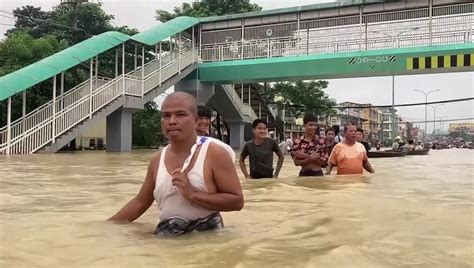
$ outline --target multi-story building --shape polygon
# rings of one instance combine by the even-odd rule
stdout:
[[[464,138],[462,139],[470,141],[474,140],[474,122],[467,122],[465,123],[451,123],[450,122],[448,131],[450,136],[460,138]]]
[[[371,104],[365,104],[361,106],[366,106],[366,107],[362,109],[362,117],[364,121],[363,120],[362,129],[363,129],[367,139],[373,143],[377,140],[381,139],[381,131],[382,115],[382,111],[376,108],[373,108]]]
[[[382,138],[385,145],[390,145],[397,136],[400,135],[399,124],[399,117],[396,113],[396,109],[394,113],[390,108],[389,108],[382,110]]]
[[[416,141],[421,140],[424,138],[424,130],[419,127],[412,127],[409,133],[410,133],[410,138]]]
[[[401,118],[399,116],[398,131],[399,135],[403,140],[407,140],[408,136],[407,129],[407,125],[405,121]]]
[[[338,124],[342,126],[345,124],[350,122],[351,123],[355,124],[359,127],[362,127],[362,125],[365,120],[362,116],[362,111],[361,104],[350,102],[343,102],[339,104],[339,105],[347,108],[340,109],[338,112],[338,116],[340,119],[340,124]]]

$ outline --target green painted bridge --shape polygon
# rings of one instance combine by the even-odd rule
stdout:
[[[211,62],[199,64],[199,79],[206,82],[225,83],[237,83],[319,79],[384,76],[391,75],[403,75],[474,71],[474,42],[465,44],[459,44],[409,48],[388,49],[364,51],[282,57],[242,60]]]

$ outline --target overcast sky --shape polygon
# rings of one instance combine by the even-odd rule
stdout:
[[[415,89],[426,91],[440,89],[440,91],[430,95],[429,101],[474,97],[474,72],[465,73],[400,76],[395,77],[395,103],[403,103],[424,102],[424,95],[413,90]],[[331,79],[326,92],[338,102],[348,101],[381,105],[391,104],[391,77],[378,77],[374,78]],[[179,0],[103,0],[103,6],[107,13],[115,15],[114,23],[118,26],[126,25],[136,28],[141,31],[146,29],[157,23],[154,18],[156,9],[161,9],[172,11],[173,7],[180,5],[184,2],[192,2]],[[436,108],[436,116],[443,119],[466,118],[474,118],[474,101],[447,104]],[[20,6],[27,5],[41,6],[44,10],[49,10],[60,2],[59,0],[0,0],[0,9],[10,11]],[[296,2],[300,5],[329,2],[324,0],[301,0],[297,1],[277,0],[251,0],[266,9],[270,9],[295,6]],[[424,121],[424,106],[400,108],[398,113],[405,119],[411,121]],[[0,16],[0,24],[14,24],[13,20]],[[0,36],[4,33],[11,26],[0,25]],[[433,120],[433,109],[428,107],[428,119]],[[432,131],[433,123],[429,123],[428,132]],[[444,123],[444,129],[447,129],[449,122]]]

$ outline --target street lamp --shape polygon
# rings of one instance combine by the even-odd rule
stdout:
[[[439,132],[443,131],[444,124],[442,123],[442,119],[447,117],[435,117],[439,120],[440,130],[438,133],[441,133]]]
[[[413,31],[420,29],[420,27],[413,27],[397,33],[398,34],[394,35],[388,33],[375,30],[368,31],[370,32],[382,34],[387,36],[392,40],[393,48],[397,47],[398,49],[399,45],[399,41],[398,37],[403,34],[408,32]],[[394,105],[395,99],[395,78],[393,74],[392,76],[392,108],[391,106],[392,114],[392,118],[394,118],[395,114],[395,103]],[[394,122],[392,122],[392,129],[394,129]],[[367,47],[367,41],[366,43],[366,49]]]
[[[415,27],[399,32],[395,35],[390,34],[388,33],[375,30],[370,30],[369,32],[377,33],[382,34],[387,36],[391,39],[393,46],[393,48],[399,47],[399,41],[398,37],[403,34],[409,32],[414,31],[420,29],[420,27]]]
[[[414,91],[422,93],[425,95],[425,133],[427,133],[427,110],[428,104],[427,106],[428,99],[428,95],[435,92],[440,91],[439,89],[430,91],[429,92],[425,92],[420,90],[415,89]]]
[[[431,109],[432,107],[434,111],[433,119],[434,117],[433,122],[433,134],[435,133],[436,125],[436,108],[445,105],[443,104],[439,104],[435,105],[430,105]]]

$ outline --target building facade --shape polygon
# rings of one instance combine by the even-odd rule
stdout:
[[[366,107],[362,109],[362,117],[363,119],[362,128],[367,139],[374,144],[378,140],[382,138],[381,132],[382,116],[382,111],[376,108],[373,108],[371,104],[365,104]]]
[[[391,145],[392,143],[399,134],[400,133],[399,126],[399,122],[400,118],[397,114],[392,112],[391,109],[386,109],[382,111],[382,137],[383,143],[387,146]]]

